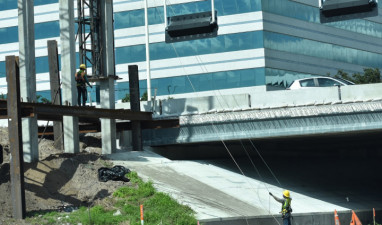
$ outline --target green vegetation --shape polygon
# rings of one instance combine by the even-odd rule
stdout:
[[[148,99],[148,95],[147,91],[143,93],[141,99],[139,100],[143,101],[147,101]],[[124,98],[122,98],[122,102],[128,102],[132,101],[130,99],[130,94],[126,94]]]
[[[122,102],[130,102],[130,94],[126,94],[124,98],[122,98]]]
[[[113,204],[112,209],[106,209],[102,206],[95,206],[91,208],[82,207],[78,210],[71,213],[52,212],[44,213],[35,213],[26,219],[28,223],[37,224],[67,224],[65,223],[76,224],[81,223],[84,225],[113,224],[121,224],[140,225],[140,205],[144,205],[144,220],[145,224],[150,225],[164,224],[169,225],[187,225],[198,224],[194,216],[194,212],[188,207],[179,204],[166,194],[157,192],[154,188],[152,182],[143,182],[138,176],[136,172],[130,172],[127,176],[130,180],[130,185],[121,188],[114,192],[112,199]],[[112,215],[119,211],[120,215]]]
[[[36,101],[42,103],[47,104],[52,102],[46,98],[41,96],[42,95],[37,95],[36,97]]]
[[[142,101],[147,101],[148,99],[148,94],[146,90],[142,95],[141,100]]]
[[[356,84],[364,84],[375,83],[379,83],[382,81],[381,76],[380,70],[378,68],[372,69],[374,68],[364,68],[364,72],[363,74],[359,73],[354,73],[353,75],[349,75],[349,74],[341,70],[338,70],[337,74],[334,75],[335,78],[340,78],[348,80],[353,82]]]

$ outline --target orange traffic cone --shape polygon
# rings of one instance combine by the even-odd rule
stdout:
[[[340,225],[340,222],[339,217],[336,210],[334,210],[334,217],[335,225]]]
[[[352,209],[352,218],[350,224],[351,225],[362,225],[361,221],[359,219],[356,215],[354,211]]]

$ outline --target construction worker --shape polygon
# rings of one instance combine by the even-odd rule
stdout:
[[[89,82],[87,78],[86,70],[86,66],[85,64],[81,64],[80,66],[80,70],[75,74],[75,79],[77,84],[78,98],[78,106],[81,106],[81,95],[82,97],[82,105],[84,106],[86,105],[87,97],[87,93],[86,84],[88,84],[92,89],[92,86]]]
[[[288,190],[284,190],[283,193],[283,198],[279,198],[275,196],[270,192],[269,193],[274,199],[282,204],[281,213],[282,213],[283,225],[291,225],[291,221],[290,219],[292,210],[291,206],[291,202],[290,193]]]

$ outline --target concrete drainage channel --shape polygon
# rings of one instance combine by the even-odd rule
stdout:
[[[201,220],[201,224],[206,225],[282,225],[282,221],[280,215],[275,215],[277,222],[274,217],[270,216],[242,217],[224,218]],[[326,213],[307,213],[299,214],[297,213],[293,214],[293,218],[291,221],[293,225],[334,225],[334,212]],[[361,221],[363,225],[373,225],[373,210],[371,209],[369,210],[356,210],[355,212],[358,217]],[[352,216],[352,210],[346,211],[337,211],[341,224],[349,224]],[[382,209],[376,209],[376,221],[379,225],[382,220]]]

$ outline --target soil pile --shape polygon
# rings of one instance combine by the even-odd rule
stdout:
[[[122,181],[114,181],[102,182],[98,181],[98,169],[102,167],[109,167],[113,166],[111,162],[102,158],[101,154],[101,145],[100,134],[88,134],[80,137],[81,142],[80,145],[81,153],[77,154],[66,154],[59,150],[54,148],[53,141],[48,139],[41,140],[39,144],[39,162],[24,164],[25,178],[25,195],[27,212],[57,210],[69,210],[81,206],[91,206],[97,204],[108,206],[108,200],[114,191],[118,188],[129,184]],[[0,166],[0,219],[12,218],[11,184],[10,179],[9,148],[7,128],[0,128],[0,144],[4,146],[4,162]]]

